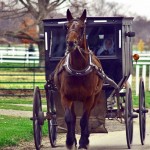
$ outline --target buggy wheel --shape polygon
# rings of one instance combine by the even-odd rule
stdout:
[[[145,107],[145,96],[144,83],[142,78],[140,79],[139,92],[139,118],[140,132],[141,144],[144,145],[145,136],[146,128],[146,113],[148,112]]]
[[[57,124],[56,119],[50,119],[52,120],[48,120],[48,124],[49,136],[50,142],[52,147],[56,147],[57,133]]]
[[[128,149],[132,148],[131,147],[133,136],[133,112],[132,97],[132,93],[129,83],[127,83],[126,91],[125,106],[125,119],[126,133],[126,137]]]
[[[42,111],[41,101],[41,97],[39,87],[36,87],[34,91],[33,102],[33,124],[34,140],[36,149],[39,150],[41,146],[42,134],[42,126],[44,123],[44,113]]]
[[[48,98],[49,97],[47,105],[48,107],[47,109],[49,110],[47,110],[51,117],[52,118],[48,119],[48,126],[49,136],[50,142],[52,147],[56,147],[57,133],[57,124],[56,117],[56,113],[54,109],[55,104],[54,106],[53,93],[53,91],[50,91],[48,92],[49,94]]]

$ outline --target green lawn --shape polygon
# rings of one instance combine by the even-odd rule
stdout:
[[[134,90],[132,94],[133,103],[134,107],[138,107],[139,103],[139,97],[135,95],[135,94]],[[146,107],[149,108],[150,108],[150,92],[146,91],[145,94],[145,99]]]
[[[4,116],[0,115],[0,149],[5,146],[7,146],[18,145],[20,142],[25,141],[31,141],[29,140],[33,139],[33,132],[32,121],[29,120],[29,118],[12,117]],[[48,131],[47,126],[47,122],[45,122],[45,123],[42,129],[43,129],[43,136],[46,135],[47,135]]]
[[[39,66],[40,65],[31,63],[32,64],[24,63],[25,64],[19,63],[0,63],[0,89],[33,89],[37,84],[40,88],[44,89],[45,79],[45,72],[43,67],[39,67]],[[40,69],[43,68],[43,70]]]
[[[6,109],[19,110],[28,111],[32,111],[33,109],[33,104],[32,106],[33,102],[33,98],[31,97],[1,97],[0,102],[0,109]],[[42,99],[42,105],[45,105],[46,104],[46,100],[44,96]],[[26,106],[16,105],[19,104],[31,104],[31,106]],[[43,111],[46,111],[46,108],[44,108]]]
[[[44,85],[46,81],[45,80],[45,74],[42,72],[33,72],[29,71],[21,72],[17,71],[15,72],[7,71],[3,71],[3,73],[0,73],[0,89],[33,89],[34,86],[37,85],[42,89],[44,89]]]

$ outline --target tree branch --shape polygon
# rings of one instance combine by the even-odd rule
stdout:
[[[24,32],[22,32],[22,31],[16,34],[15,33],[11,31],[7,31],[5,34],[5,35],[10,36],[15,38],[22,39],[32,40],[34,42],[38,42],[42,40],[38,38],[35,38]]]

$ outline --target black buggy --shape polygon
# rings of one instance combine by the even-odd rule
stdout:
[[[133,134],[133,119],[139,116],[140,132],[141,144],[144,144],[146,128],[146,113],[148,112],[145,107],[145,98],[144,83],[142,78],[140,79],[139,92],[139,109],[133,109],[132,98],[132,90],[127,80],[132,72],[133,65],[132,58],[132,38],[136,34],[132,30],[132,26],[133,18],[119,17],[88,17],[86,21],[86,38],[88,42],[89,49],[99,58],[102,64],[103,69],[106,74],[119,88],[119,92],[116,96],[114,87],[108,83],[103,85],[103,89],[107,98],[105,98],[107,111],[106,112],[106,118],[119,118],[124,120],[126,129],[126,135],[127,145],[130,150],[132,142]],[[47,112],[45,116],[42,107],[40,90],[37,86],[34,91],[33,112],[33,118],[32,116],[33,124],[35,145],[37,150],[40,149],[42,136],[42,126],[47,119],[48,123],[49,138],[52,147],[56,147],[57,133],[57,129],[58,125],[57,120],[58,115],[63,117],[63,113],[60,110],[61,105],[58,92],[53,80],[48,77],[52,74],[61,58],[65,55],[66,45],[66,31],[64,25],[67,21],[65,17],[60,19],[48,19],[43,21],[44,25],[44,34],[42,37],[45,42],[45,64],[46,82],[45,87],[47,106]],[[105,44],[109,44],[109,51],[107,48]],[[110,40],[106,43],[106,39]]]

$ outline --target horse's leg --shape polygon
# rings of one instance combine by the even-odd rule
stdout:
[[[94,103],[94,98],[91,98],[87,100],[83,105],[83,114],[80,121],[81,132],[81,136],[79,142],[79,149],[83,148],[86,149],[87,149],[87,145],[89,144],[89,134],[90,136],[89,129],[89,119],[90,113],[93,107]]]
[[[68,100],[66,98],[62,100],[62,103],[64,107],[65,113],[65,121],[67,126],[67,130],[66,143],[67,146],[70,147],[75,143],[76,145],[75,130],[76,117],[75,115],[73,102]]]
[[[73,121],[72,126],[74,138],[75,142],[74,140],[75,143],[75,147],[77,145],[77,141],[75,136],[75,132],[76,122],[76,116],[74,108],[74,102],[72,105],[71,111],[72,109]]]

